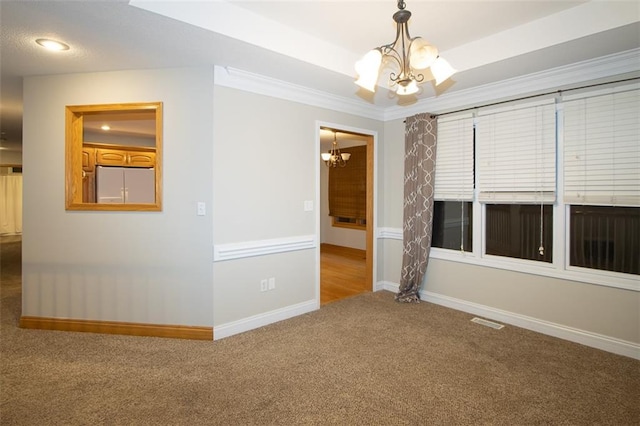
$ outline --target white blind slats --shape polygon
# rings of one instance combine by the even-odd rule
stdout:
[[[460,117],[444,117],[438,120],[437,150],[434,198],[441,201],[472,201],[474,189],[473,119],[470,115]]]
[[[568,101],[564,104],[564,196],[565,202],[583,204],[640,206],[640,89],[610,93]]]
[[[513,203],[551,202],[555,201],[556,136],[555,105],[550,101],[541,104],[515,107],[511,110],[507,109],[486,113],[479,118],[476,128],[476,153],[478,160],[478,174],[479,200],[486,202]]]

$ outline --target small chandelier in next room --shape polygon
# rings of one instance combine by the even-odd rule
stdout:
[[[337,132],[333,133],[334,138],[331,149],[326,153],[321,153],[321,157],[322,159],[328,167],[334,167],[338,166],[345,167],[347,162],[352,154],[348,153],[341,153],[337,143],[336,136]]]
[[[396,64],[399,70],[390,73],[390,87],[397,86],[396,91],[397,95],[409,95],[418,92],[418,84],[424,80],[424,75],[418,72],[429,68],[437,86],[457,72],[444,59],[439,56],[438,49],[420,37],[411,38],[408,28],[408,22],[412,12],[405,10],[406,6],[404,0],[398,0],[398,11],[392,16],[397,26],[396,40],[391,43],[376,48],[367,53],[361,60],[356,63],[356,71],[358,75],[356,84],[374,93],[383,60],[393,60]]]

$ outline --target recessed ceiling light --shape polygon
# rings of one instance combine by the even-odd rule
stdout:
[[[36,42],[39,45],[49,50],[56,51],[58,51],[69,50],[69,46],[61,42],[49,39],[37,39]]]
[[[105,131],[109,131],[111,129],[109,125],[105,124],[101,126],[101,129]]]

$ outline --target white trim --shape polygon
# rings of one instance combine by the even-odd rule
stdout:
[[[486,318],[562,339],[617,354],[640,360],[640,344],[586,331],[539,319],[463,300],[426,291],[420,291],[420,298],[425,301]],[[383,286],[386,291],[398,292],[399,284],[384,281]]]
[[[392,292],[394,293],[398,293],[399,289],[399,285],[400,284],[389,281],[382,281],[377,284],[377,287],[383,290]]]
[[[216,66],[214,68],[214,85],[232,88],[300,103],[355,115],[383,121],[385,109],[352,99],[293,84],[287,82],[229,67]]]
[[[314,216],[315,228],[315,233],[317,241],[322,242],[321,199],[321,190],[322,184],[320,175],[321,165],[320,158],[321,146],[320,133],[321,123],[316,120],[313,128],[314,134],[314,151],[316,154],[314,159],[315,165],[314,173],[315,183],[315,209]],[[315,251],[314,289],[314,292],[317,303],[317,308],[320,309],[321,291],[321,261],[320,244],[317,244]]]
[[[476,256],[473,252],[465,252],[435,247],[430,248],[430,258],[506,270],[517,273],[524,273],[561,279],[634,291],[640,291],[640,283],[635,276],[625,277],[629,274],[614,273],[607,271],[592,270],[587,268],[563,267],[563,263],[548,263],[519,259],[485,255],[481,257]],[[388,239],[403,240],[402,228],[390,228],[380,227],[377,235],[378,239]],[[474,221],[474,227],[478,225]],[[473,219],[476,220],[476,214]]]
[[[465,106],[494,101],[498,92],[502,98],[520,95],[524,93],[538,93],[564,86],[575,85],[580,83],[638,71],[637,60],[640,49],[636,48],[628,51],[605,56],[497,82],[424,99],[410,106],[397,105],[386,108],[369,104],[358,100],[336,95],[237,69],[228,67],[214,66],[214,84],[314,106],[352,114],[363,117],[384,121],[396,120],[427,111],[437,113]]]
[[[562,102],[566,102],[588,98],[636,90],[640,90],[640,83],[636,82],[628,82],[627,84],[607,85],[600,87],[588,87],[575,92],[561,95]]]
[[[287,237],[267,240],[249,241],[237,243],[219,244],[214,245],[214,262],[257,256],[293,251],[311,249],[317,247],[315,235],[306,235],[304,236]]]
[[[523,273],[591,284],[640,292],[640,283],[636,277],[629,274],[623,274],[584,268],[558,269],[553,263],[549,263],[530,260],[487,255],[479,258],[470,252],[462,253],[458,250],[454,250],[432,247],[430,251],[430,258],[463,263],[497,269],[507,270],[516,273]]]
[[[274,323],[317,310],[319,305],[316,299],[300,303],[249,317],[214,327],[214,341],[237,334],[255,329]]]
[[[403,232],[402,228],[381,227],[377,229],[377,239],[388,239],[403,240]]]
[[[387,289],[385,286],[385,281],[379,281],[374,283],[374,287],[373,291],[376,292],[385,290],[392,291],[392,290]],[[397,286],[396,288],[396,293],[397,291]]]
[[[623,74],[638,72],[638,56],[640,52],[640,48],[635,48],[624,52],[613,54],[560,67],[554,68],[472,88],[453,92],[422,100],[411,106],[394,106],[385,109],[384,120],[388,121],[403,118],[426,111],[433,113],[438,113],[462,107],[494,101],[499,93],[499,98],[507,98],[524,94],[539,93],[565,86],[574,86],[580,83]]]

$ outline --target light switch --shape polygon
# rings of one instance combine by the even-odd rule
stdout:
[[[307,200],[305,201],[304,202],[304,211],[313,211],[313,201]]]
[[[204,216],[206,213],[206,206],[204,202],[198,202],[197,205],[197,215],[200,216]]]

